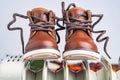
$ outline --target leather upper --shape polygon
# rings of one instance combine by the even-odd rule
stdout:
[[[69,33],[66,27],[66,40],[65,51],[70,50],[83,49],[87,50],[96,51],[97,53],[97,50],[98,52],[97,47],[92,38],[89,34],[89,31],[80,29],[78,29],[70,30]],[[69,17],[78,18],[76,19],[83,21],[81,20],[86,20],[89,18],[83,15],[87,15],[85,10],[82,8],[78,7],[74,7],[68,10],[68,17]],[[69,23],[79,24],[79,22],[77,21],[68,20],[71,22]]]
[[[38,30],[32,30],[32,29],[31,27],[30,33],[30,37],[25,49],[26,52],[37,49],[44,48],[51,48],[58,49],[57,42],[56,44],[56,40],[55,36],[56,38],[55,30],[49,27],[49,29],[52,31]],[[31,11],[30,15],[31,13],[31,17],[30,18],[32,19],[33,23],[30,22],[30,24],[34,24],[39,26],[40,28],[41,24],[43,24],[41,25],[46,24],[42,21],[40,21],[36,19],[32,18],[32,16],[39,18],[41,18],[43,20],[54,24],[54,19],[50,17],[51,16],[47,14],[50,14],[47,12],[50,12],[46,9],[42,8],[35,8]]]

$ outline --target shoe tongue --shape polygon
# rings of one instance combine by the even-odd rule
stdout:
[[[46,14],[43,14],[49,11],[48,10],[44,8],[34,8],[32,11],[32,16],[39,18],[41,18],[43,20],[48,21],[48,18]],[[42,22],[35,19],[33,21],[38,24]]]
[[[68,14],[69,16],[77,18],[81,20],[86,20],[88,18],[84,16],[81,15],[86,15],[86,13],[84,9],[79,7],[75,7],[71,8],[68,12]],[[80,15],[82,16],[79,16]]]

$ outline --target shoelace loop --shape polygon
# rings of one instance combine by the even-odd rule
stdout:
[[[17,13],[14,13],[13,16],[13,20],[9,22],[7,26],[8,30],[12,31],[15,30],[19,30],[20,32],[21,41],[22,47],[22,51],[24,54],[24,42],[23,33],[23,29],[20,27],[11,28],[11,25],[16,22],[16,16],[26,19],[28,19],[28,17]]]

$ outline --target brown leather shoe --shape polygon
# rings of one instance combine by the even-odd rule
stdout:
[[[88,15],[91,14],[90,11],[87,11],[82,8],[74,6],[75,7],[65,10],[64,15],[65,13],[64,17],[64,21],[66,24],[66,41],[65,50],[63,54],[63,58],[66,59],[77,59],[81,60],[80,59],[84,60],[84,59],[88,60],[95,59],[99,59],[100,57],[99,53],[98,55],[98,50],[96,45],[93,40],[92,35],[90,29],[91,31],[91,17]]]
[[[31,11],[28,11],[27,14],[30,22],[29,26],[31,27],[30,33],[30,37],[25,49],[24,60],[32,60],[47,59],[54,59],[60,57],[60,55],[57,44],[56,39],[55,26],[54,28],[55,24],[55,17],[54,19],[55,14],[51,11],[46,10],[48,9],[42,8],[35,8]]]

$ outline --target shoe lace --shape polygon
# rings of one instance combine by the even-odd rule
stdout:
[[[56,23],[52,23],[44,20],[41,18],[36,17],[32,16],[32,18],[38,21],[42,21],[44,23],[40,25],[39,25],[31,23],[28,25],[30,26],[32,31],[37,31],[41,30],[44,31],[48,31],[52,32],[52,30],[51,29],[54,29],[54,26]],[[12,31],[15,30],[19,30],[20,31],[20,35],[22,47],[22,49],[23,55],[25,53],[24,46],[24,42],[23,33],[23,29],[20,27],[12,27],[10,26],[16,22],[16,17],[25,18],[23,19],[28,19],[29,17],[21,14],[15,13],[13,15],[13,20],[9,22],[7,26],[8,30]],[[54,30],[56,31],[57,39],[58,39],[57,44],[60,42],[60,37],[57,31],[61,29],[56,29],[58,30]],[[60,20],[58,17],[54,16],[53,18],[57,19],[57,22]],[[47,13],[44,12],[43,13],[43,14],[47,14]],[[50,13],[48,11],[48,13],[48,14]],[[52,28],[50,29],[48,28]]]
[[[10,26],[14,23],[16,22],[16,16],[26,19],[29,17],[16,13],[14,13],[13,16],[13,20],[9,22],[7,26],[8,30],[12,31],[15,30],[19,30],[20,32],[21,41],[22,47],[22,51],[24,54],[24,42],[23,33],[23,29],[20,27],[11,28]]]
[[[107,36],[103,38],[101,38],[106,32],[106,30],[102,30],[96,31],[93,30],[95,25],[99,23],[103,16],[102,14],[90,14],[92,13],[88,10],[86,11],[88,15],[84,14],[78,15],[76,19],[76,17],[72,17],[68,16],[67,10],[68,11],[69,10],[71,6],[75,7],[77,6],[73,3],[70,4],[66,10],[65,9],[65,4],[66,3],[62,2],[62,9],[63,19],[60,20],[63,20],[63,24],[66,24],[67,25],[66,29],[67,27],[67,31],[73,30],[77,30],[80,29],[85,31],[89,31],[95,33],[101,33],[97,36],[96,41],[99,42],[105,41],[104,44],[104,51],[110,60],[111,58],[106,49],[109,39],[109,37]],[[95,22],[92,24],[91,25],[92,21],[91,18],[93,17],[98,17],[99,19]],[[81,20],[77,19],[81,16],[89,17],[88,18],[88,20]],[[78,24],[76,24],[69,21],[76,21],[80,23]]]
[[[32,31],[35,31],[35,33],[31,36],[33,37],[35,35],[36,31],[41,31],[41,30],[44,31],[48,31],[52,32],[55,27],[54,28],[55,24],[54,23],[47,21],[46,21],[39,17],[31,16],[33,20],[37,21],[40,22],[38,21],[43,22],[39,25],[34,23],[35,22],[30,22],[29,26],[30,26]],[[42,12],[41,15],[42,17],[44,14],[48,15],[53,11],[48,11],[50,12]]]

